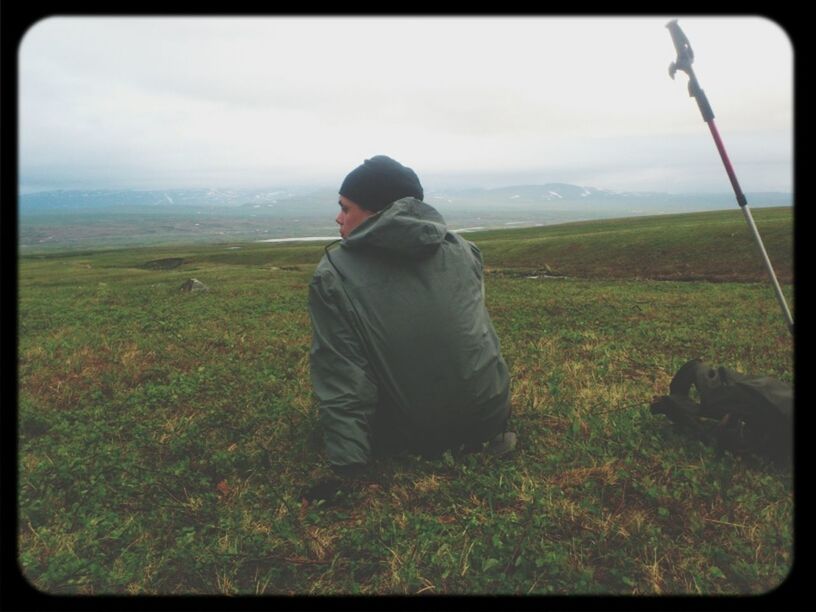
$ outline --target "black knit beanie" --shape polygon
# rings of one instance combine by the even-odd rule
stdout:
[[[351,200],[367,210],[377,212],[383,209],[392,202],[405,197],[411,196],[421,200],[424,196],[423,189],[414,171],[385,155],[378,155],[369,159],[349,173],[344,180],[339,190],[339,194]]]

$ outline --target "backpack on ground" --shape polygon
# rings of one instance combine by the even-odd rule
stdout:
[[[763,456],[776,462],[790,464],[792,457],[793,431],[793,386],[772,377],[747,375],[725,367],[712,367],[698,359],[692,359],[679,369],[671,382],[669,395],[654,397],[651,406],[651,414],[664,414],[679,430],[713,444],[721,451],[727,450],[735,454],[753,454]],[[692,398],[691,386],[696,389],[699,402]]]

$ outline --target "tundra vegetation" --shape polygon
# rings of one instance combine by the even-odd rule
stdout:
[[[793,564],[793,473],[760,459],[723,453],[681,434],[647,408],[653,396],[667,393],[672,374],[693,356],[745,372],[762,373],[793,383],[793,343],[741,214],[736,210],[601,221],[467,234],[484,251],[488,305],[512,375],[513,426],[520,444],[512,461],[479,454],[426,461],[409,455],[376,463],[362,485],[331,506],[302,504],[298,493],[324,471],[318,416],[309,381],[307,285],[324,245],[239,243],[77,251],[20,256],[18,281],[18,553],[21,572],[36,589],[55,594],[757,594],[783,584]],[[755,219],[793,309],[793,209],[755,209]],[[191,276],[206,284],[208,292],[179,291]]]

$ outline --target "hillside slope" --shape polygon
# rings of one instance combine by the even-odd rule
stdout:
[[[611,279],[693,280],[760,282],[768,279],[756,246],[739,210],[709,212],[602,220],[518,229],[466,233],[461,235],[480,246],[488,272],[525,274],[542,273],[580,278]],[[111,257],[122,262],[148,258],[158,253],[189,253],[190,260],[239,265],[316,265],[324,251],[325,243],[281,243],[273,244],[232,242],[214,246],[156,247],[145,250],[129,250],[118,255],[112,252]],[[780,283],[792,283],[794,278],[793,237],[793,208],[785,207],[753,210],[756,223]]]
[[[587,278],[634,278],[670,280],[753,281],[768,278],[758,250],[740,210],[707,212],[573,223],[550,227],[475,234],[471,237],[481,248],[488,266],[495,268],[510,268],[549,269],[553,274]],[[783,283],[793,283],[793,213],[791,208],[772,208],[754,211],[755,221],[778,278]]]

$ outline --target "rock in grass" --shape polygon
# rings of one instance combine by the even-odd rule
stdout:
[[[209,288],[203,283],[195,278],[191,278],[186,281],[181,285],[180,290],[187,292],[196,292],[209,291]]]

